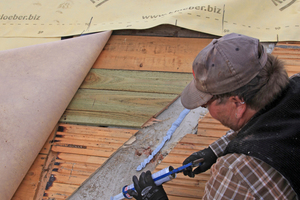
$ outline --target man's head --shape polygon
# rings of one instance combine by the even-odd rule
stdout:
[[[181,97],[182,104],[187,108],[191,109],[213,103],[212,105],[225,104],[234,99],[236,106],[229,109],[236,118],[241,117],[251,109],[256,112],[272,101],[286,86],[289,80],[283,64],[273,56],[267,53],[257,39],[238,34],[233,33],[224,36],[219,39],[215,39],[196,56],[193,65],[193,71],[194,79],[183,91]],[[249,119],[237,119],[243,121],[234,122],[238,127],[237,123],[244,124]],[[213,109],[211,105],[210,113],[213,115]],[[215,118],[220,117],[216,114]],[[229,125],[222,123],[232,128]]]

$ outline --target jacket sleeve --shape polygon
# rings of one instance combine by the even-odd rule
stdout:
[[[223,136],[211,144],[209,146],[218,158],[219,157],[223,155],[226,148],[228,144],[237,134],[238,133],[232,130],[230,130],[226,133],[227,134]]]

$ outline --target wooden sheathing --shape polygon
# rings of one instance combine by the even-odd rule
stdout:
[[[57,137],[54,138],[55,130],[52,133],[21,184],[12,199],[16,200],[41,199],[65,199],[87,178],[107,160],[113,149],[120,147],[125,141],[121,142],[124,133],[129,139],[137,130],[115,129],[122,132],[111,131],[109,135],[104,131],[106,135],[102,135],[102,131],[111,129],[86,126],[80,126],[61,124],[59,125],[65,129],[59,129]],[[218,138],[225,134],[228,129],[208,114],[199,121],[197,135],[191,134],[186,135],[175,147],[165,159],[157,166],[156,171],[160,170],[170,165],[176,168],[181,166],[184,159],[191,154],[206,147]],[[176,179],[164,184],[165,191],[166,190],[170,200],[189,200],[202,198],[205,185],[210,176],[210,171],[197,175],[194,179],[178,174]],[[300,72],[299,54],[300,50],[300,42],[289,43],[282,42],[277,44],[272,54],[278,57],[286,62],[288,74],[292,75]],[[99,80],[107,79],[114,80],[114,78],[107,75],[101,77],[105,70],[110,71],[109,69],[92,69],[83,84],[81,89],[96,89],[93,85],[97,85]],[[120,85],[129,84],[132,88],[138,85],[133,79],[125,81]],[[105,84],[115,88],[119,85],[104,81],[100,85]],[[121,79],[117,70],[114,76],[120,77],[115,79]],[[164,84],[161,82],[157,87],[163,88]],[[54,144],[53,151],[50,151],[50,146]],[[130,60],[123,57],[124,62]],[[172,90],[168,83],[168,90]],[[92,70],[103,70],[98,72]],[[154,83],[150,88],[155,87]],[[133,40],[131,45],[135,45]],[[179,82],[180,77],[176,77]],[[99,144],[103,142],[107,145]],[[126,78],[130,77],[127,73]],[[188,42],[189,38],[184,41]],[[146,87],[148,83],[143,86]],[[197,52],[192,53],[197,54]]]
[[[112,35],[94,65],[66,110],[60,121],[66,123],[70,123],[103,126],[112,126],[141,127],[149,120],[161,112],[175,100],[176,100],[184,88],[192,79],[191,67],[195,56],[213,39],[179,38],[156,37],[142,36],[132,36]]]
[[[31,167],[28,171],[25,177],[12,198],[12,200],[26,200],[39,199],[36,197],[38,197],[42,198],[43,192],[41,195],[40,191],[43,191],[46,185],[47,181],[44,180],[48,180],[50,176],[49,172],[51,173],[54,162],[54,158],[56,157],[56,154],[50,151],[51,149],[51,145],[55,136],[55,134],[57,127],[55,127],[53,131],[51,133],[45,144],[38,155]],[[40,181],[43,177],[44,181]]]
[[[272,53],[272,54],[285,62],[286,69],[288,73],[289,76],[293,76],[292,75],[300,72],[300,42],[279,42],[275,47]]]
[[[94,172],[119,148],[138,131],[130,129],[106,128],[63,124],[59,124],[58,130],[54,139],[51,151],[57,154],[52,172],[45,189],[43,199],[65,199],[69,196]]]

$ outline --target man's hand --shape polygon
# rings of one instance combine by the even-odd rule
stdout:
[[[183,170],[183,174],[186,175],[190,176],[188,177],[194,177],[196,173],[197,174],[204,172],[209,169],[215,163],[217,159],[217,157],[211,149],[210,147],[209,147],[205,149],[194,153],[192,154],[187,158],[185,160],[183,163],[183,165],[185,165],[198,159],[203,158],[204,160],[202,164],[193,171],[191,166]]]
[[[150,171],[145,172],[142,172],[139,179],[139,181],[136,176],[133,176],[133,179],[135,190],[128,190],[128,194],[131,196],[132,196],[137,200],[168,200],[168,198],[162,186],[163,185],[158,186],[157,187],[152,178],[151,173]]]

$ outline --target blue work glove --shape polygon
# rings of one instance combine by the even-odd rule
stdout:
[[[198,159],[203,158],[204,160],[200,166],[198,167],[193,171],[192,167],[189,167],[183,170],[183,174],[186,175],[188,175],[190,177],[195,177],[195,174],[198,174],[206,171],[216,162],[217,158],[217,157],[211,149],[210,147],[209,147],[205,149],[197,152],[195,152],[189,156],[189,157],[184,160],[183,165],[185,165]]]
[[[142,172],[138,181],[138,178],[135,176],[134,175],[132,180],[133,180],[135,191],[133,190],[128,190],[128,194],[131,196],[132,196],[137,200],[168,200],[168,198],[162,186],[163,185],[157,186],[156,185],[153,180],[150,171],[145,172]]]

